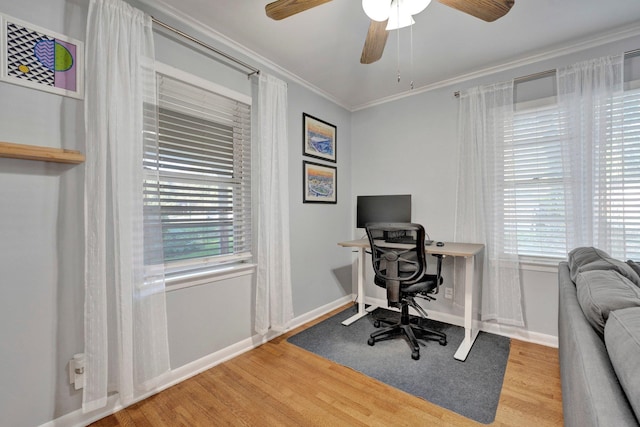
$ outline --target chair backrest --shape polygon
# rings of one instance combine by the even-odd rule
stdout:
[[[372,261],[377,284],[382,286],[384,282],[387,286],[391,282],[396,282],[401,286],[410,285],[422,281],[427,268],[425,253],[425,231],[422,225],[413,223],[368,223],[366,229],[372,253]]]

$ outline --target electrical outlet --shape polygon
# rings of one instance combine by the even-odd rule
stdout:
[[[70,360],[69,365],[69,382],[74,385],[75,390],[79,390],[83,387],[84,377],[84,354],[80,353],[74,355],[74,357]]]
[[[452,299],[453,295],[453,289],[449,287],[447,287],[446,289],[445,287],[445,291],[444,295],[445,299]]]

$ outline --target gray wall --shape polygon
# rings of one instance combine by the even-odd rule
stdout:
[[[354,228],[355,195],[407,191],[414,195],[414,219],[425,224],[433,239],[453,239],[453,220],[455,212],[455,177],[457,173],[457,145],[455,134],[457,103],[451,92],[484,82],[491,82],[556,67],[586,58],[639,47],[640,38],[518,69],[351,113],[323,98],[286,76],[279,76],[289,83],[289,155],[291,239],[294,314],[299,317],[351,293],[351,252],[335,244],[357,234]],[[19,427],[43,424],[80,409],[81,394],[67,384],[67,363],[74,353],[83,351],[83,191],[85,167],[0,158],[0,382],[0,412],[3,424]],[[167,292],[172,369],[178,368],[252,336],[254,289],[250,275]],[[82,101],[0,82],[0,141],[85,150]],[[302,204],[302,116],[303,111],[337,125],[338,204],[334,205]],[[0,12],[84,41],[87,0],[0,0]],[[245,93],[251,93],[251,81],[204,52],[199,52],[166,35],[156,34],[158,60]],[[556,319],[555,273],[526,270],[524,296],[530,330],[554,336]],[[216,46],[217,42],[134,0],[132,3]],[[373,171],[401,165],[391,177]],[[237,55],[269,73],[268,66]]]
[[[0,159],[0,358],[0,404],[1,424],[16,427],[40,425],[80,409],[81,393],[68,385],[67,363],[73,354],[83,351],[84,262],[83,205],[84,165],[72,166],[34,161]],[[351,293],[350,276],[343,273],[351,263],[351,253],[340,250],[335,243],[350,234],[350,113],[283,76],[277,76],[288,82],[291,241],[294,314],[299,316]],[[251,275],[167,292],[171,364],[173,370],[252,336],[254,289]],[[76,149],[84,152],[83,102],[69,98],[0,82],[0,141]],[[337,125],[338,131],[338,203],[334,205],[307,205],[302,203],[302,115],[303,111]],[[0,12],[62,34],[84,41],[88,2],[84,0],[31,0],[23,2],[0,0]],[[193,48],[158,31],[155,39],[158,60],[246,94],[252,94],[252,82],[243,74],[224,65],[210,54]],[[229,49],[142,4],[131,1],[138,7],[151,12],[157,17],[225,50]],[[246,58],[242,58],[269,73],[269,68]]]
[[[286,81],[288,88],[288,110],[290,218],[291,252],[294,315],[299,316],[319,307],[333,302],[351,293],[350,270],[351,254],[339,249],[336,243],[350,234],[351,193],[350,156],[350,112],[321,97],[292,80],[236,52],[236,57]],[[176,368],[239,341],[252,335],[254,294],[251,275],[214,283],[193,288],[170,291],[167,295],[172,368]],[[336,125],[337,133],[338,204],[302,204],[302,112],[307,113]],[[157,60],[246,94],[251,94],[256,85],[242,73],[225,65],[205,50],[185,47],[184,41],[165,30],[158,30],[155,39]],[[196,30],[184,28],[184,24],[142,3],[130,2],[170,25],[184,30],[211,45],[230,53],[229,47],[221,46],[214,40]],[[222,325],[229,330],[222,331]],[[208,329],[202,325],[212,325]],[[200,309],[193,310],[194,305]]]
[[[358,194],[412,193],[413,197],[413,220],[423,224],[432,239],[446,241],[454,239],[459,149],[456,134],[457,130],[458,100],[452,94],[456,91],[482,84],[499,82],[572,64],[583,60],[630,51],[640,47],[640,36],[550,59],[441,88],[354,112],[352,116],[352,207]],[[525,314],[526,329],[518,331],[522,337],[533,339],[557,338],[557,271],[556,267],[524,265],[522,271],[522,295]],[[539,87],[531,87],[534,83],[527,83],[525,97],[536,92],[548,94],[550,90],[549,78],[537,83]],[[457,313],[450,300],[440,299],[429,307],[448,313]],[[451,287],[452,264],[445,261],[445,278],[447,285]],[[369,282],[366,293],[375,297],[384,297]],[[625,72],[637,74],[637,59],[635,69],[626,66]],[[362,237],[363,230],[353,230],[352,237]],[[385,170],[393,170],[391,174],[380,173]]]
[[[0,159],[0,338],[0,411],[3,425],[35,426],[78,408],[78,402],[69,386],[66,365],[73,354],[82,350],[83,264],[83,167],[33,161]],[[73,99],[0,82],[0,141],[84,150],[83,102]],[[20,2],[1,0],[0,12],[77,39],[84,40],[87,9],[85,1],[30,1]]]

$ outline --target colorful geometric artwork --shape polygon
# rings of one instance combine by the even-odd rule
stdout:
[[[82,98],[82,65],[83,43],[7,16],[0,16],[0,22],[2,29],[0,36],[2,51],[0,58],[0,79],[8,82],[77,98]]]

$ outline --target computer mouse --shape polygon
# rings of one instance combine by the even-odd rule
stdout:
[[[436,243],[436,246],[440,247],[444,246],[444,242],[439,241],[439,242]]]

